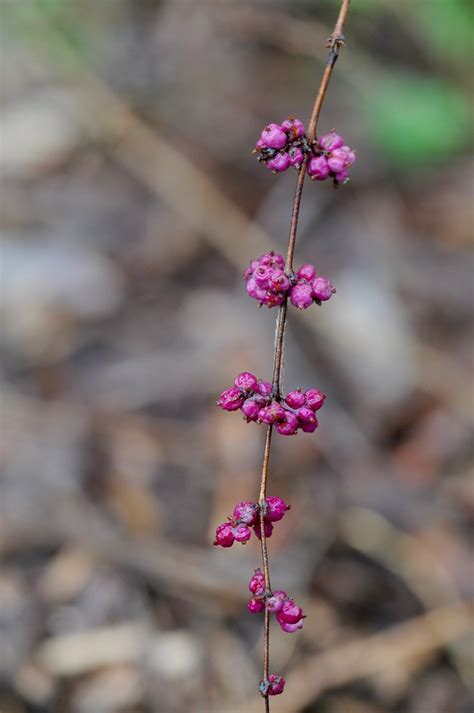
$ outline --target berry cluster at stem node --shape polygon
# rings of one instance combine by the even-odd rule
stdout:
[[[270,307],[280,306],[288,296],[294,306],[300,309],[306,309],[314,303],[320,305],[324,301],[329,300],[336,290],[330,281],[326,278],[317,274],[315,266],[308,263],[302,265],[296,273],[290,277],[284,271],[285,263],[282,255],[276,254],[272,251],[264,254],[252,261],[244,273],[248,295],[263,305]]]
[[[301,607],[283,591],[270,592],[266,591],[264,574],[260,569],[257,569],[249,582],[249,591],[253,594],[246,606],[251,613],[259,613],[265,610],[274,614],[277,621],[283,631],[287,633],[293,633],[303,627],[303,620],[305,616]]]
[[[241,410],[247,423],[252,421],[274,426],[278,433],[282,435],[295,435],[299,429],[307,433],[313,433],[319,425],[315,413],[323,406],[326,396],[319,389],[310,389],[303,392],[300,388],[289,392],[285,397],[278,399],[273,396],[271,383],[256,379],[254,375],[248,372],[243,372],[237,376],[234,382],[234,387],[223,391],[217,403],[223,410],[232,411]]]
[[[273,674],[269,674],[268,679],[260,682],[259,689],[263,697],[264,696],[278,695],[283,693],[285,685],[285,679],[279,675]]]
[[[258,502],[247,501],[236,504],[232,515],[228,517],[228,521],[217,526],[214,544],[226,548],[231,547],[236,541],[244,544],[251,538],[251,528],[257,537],[261,540],[260,510],[260,506]],[[264,519],[264,523],[265,537],[270,537],[273,531],[273,523],[282,519],[285,513],[291,506],[287,504],[283,499],[276,496],[267,496]]]
[[[333,130],[311,143],[306,135],[303,123],[297,118],[291,116],[280,124],[270,123],[263,130],[254,150],[259,161],[263,161],[273,173],[280,173],[292,166],[299,170],[306,156],[308,174],[312,180],[324,180],[331,178],[336,186],[346,183],[349,179],[348,169],[356,161],[356,154],[345,142],[343,138]]]

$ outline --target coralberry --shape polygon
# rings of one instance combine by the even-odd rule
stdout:
[[[245,501],[237,504],[234,509],[232,516],[229,516],[228,522],[217,525],[214,545],[226,548],[231,547],[236,541],[244,544],[251,538],[251,527],[257,538],[261,540],[260,506],[258,502]],[[265,537],[270,537],[273,530],[273,523],[281,520],[290,507],[282,498],[275,496],[267,496],[264,520]]]
[[[264,128],[255,148],[258,160],[266,163],[267,167],[275,173],[284,172],[290,165],[300,169],[306,155],[307,159],[307,172],[311,179],[322,181],[332,177],[335,186],[348,182],[348,169],[356,159],[356,154],[349,146],[345,145],[344,139],[333,130],[311,143],[306,135],[303,122],[291,116],[281,124],[271,123]]]
[[[253,595],[247,605],[248,609],[251,613],[259,613],[265,609],[269,612],[275,614],[276,619],[279,624],[281,629],[287,633],[292,633],[302,628],[305,616],[301,607],[297,605],[293,599],[287,596],[286,592],[282,591],[276,591],[273,593],[268,593],[265,588],[265,583],[264,576],[261,570],[257,568],[249,583],[249,590]],[[258,604],[263,602],[263,607]]]
[[[257,259],[252,261],[244,273],[247,284],[247,293],[262,305],[272,307],[281,305],[287,296],[293,305],[300,309],[306,309],[314,303],[318,304],[329,299],[336,290],[327,278],[317,275],[315,266],[311,264],[304,264],[291,279],[284,272],[284,261],[282,256],[272,252],[264,254]]]

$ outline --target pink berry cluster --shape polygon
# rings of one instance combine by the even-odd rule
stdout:
[[[314,303],[321,305],[322,301],[327,301],[336,291],[333,285],[327,278],[317,275],[315,266],[309,263],[301,266],[294,276],[288,277],[284,271],[284,259],[282,255],[276,254],[272,251],[264,254],[252,261],[244,273],[248,295],[268,307],[280,306],[288,296],[294,306],[300,309],[306,309]]]
[[[308,174],[312,180],[325,180],[331,177],[336,185],[346,183],[349,179],[348,169],[356,159],[356,154],[334,130],[322,136],[311,144],[305,133],[304,125],[300,120],[292,116],[280,124],[270,123],[263,130],[254,150],[259,161],[264,161],[268,167],[275,173],[285,171],[291,166],[300,168],[306,155],[308,156],[307,167]]]
[[[280,435],[295,435],[300,428],[303,432],[310,433],[315,431],[318,426],[318,421],[315,414],[323,405],[326,397],[319,389],[310,389],[304,392],[300,389],[292,390],[281,400],[273,397],[271,383],[257,379],[251,372],[243,372],[236,377],[233,387],[223,391],[217,404],[224,410],[231,411],[241,410],[247,422],[252,421],[274,426]]]
[[[244,544],[251,538],[251,529],[252,527],[256,536],[261,540],[260,506],[258,502],[247,501],[236,504],[232,515],[228,517],[228,521],[217,526],[214,544],[226,548],[231,547],[236,541]],[[270,537],[273,531],[273,523],[282,519],[285,513],[290,507],[283,499],[275,496],[267,496],[264,517],[264,523],[265,537]]]
[[[305,134],[304,124],[297,118],[291,116],[280,124],[270,123],[263,130],[254,150],[259,161],[264,161],[269,169],[276,173],[287,170],[291,166],[300,167],[309,148]]]
[[[283,631],[287,633],[293,633],[302,627],[305,616],[301,607],[296,604],[284,591],[277,591],[270,593],[266,591],[265,586],[264,573],[259,569],[257,569],[249,582],[249,589],[252,595],[247,605],[248,610],[252,613],[258,613],[266,610],[271,613],[274,613],[277,621]]]

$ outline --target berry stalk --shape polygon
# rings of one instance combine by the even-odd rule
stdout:
[[[308,129],[308,138],[311,143],[315,142],[319,117],[324,101],[329,83],[338,55],[340,47],[344,44],[343,29],[351,0],[343,0],[333,32],[327,42],[329,52],[325,69],[314,104]],[[269,561],[264,519],[266,512],[266,502],[273,424],[268,424],[266,433],[259,498],[260,512],[261,552],[266,595],[270,597],[272,593],[271,589]],[[275,399],[280,400],[282,393],[282,370],[287,318],[287,309],[288,297],[286,294],[277,315],[273,364],[272,393]],[[294,277],[293,263],[301,201],[308,160],[306,153],[299,168],[293,204],[285,268],[285,273],[290,280]],[[266,608],[264,617],[263,694],[266,713],[270,713],[269,695],[265,685],[269,680],[270,636],[270,612]]]

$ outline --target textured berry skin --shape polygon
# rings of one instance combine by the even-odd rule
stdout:
[[[303,282],[299,282],[291,288],[290,293],[290,300],[292,304],[296,307],[300,309],[306,309],[312,305],[314,300],[313,295],[313,291],[312,287],[309,283]]]
[[[327,159],[323,156],[313,156],[308,162],[307,166],[307,170],[308,174],[312,180],[325,180],[330,176],[331,170],[328,164]]]
[[[268,687],[267,692],[269,696],[278,695],[284,692],[285,683],[286,683],[284,678],[278,675],[270,674],[268,677]]]
[[[297,409],[305,405],[305,394],[300,390],[295,390],[288,393],[285,398],[285,402],[292,408]]]
[[[340,148],[345,152],[346,156],[346,165],[349,166],[353,164],[355,162],[356,158],[356,154],[349,146],[345,145]]]
[[[239,389],[235,387],[225,390],[221,395],[218,404],[222,409],[229,411],[233,411],[237,410],[243,405],[244,399]]]
[[[318,141],[318,145],[325,151],[332,151],[340,148],[344,145],[344,141],[342,137],[338,134],[336,132],[332,131],[320,137]]]
[[[242,524],[237,526],[233,530],[234,537],[236,542],[245,543],[250,539],[251,535],[251,529],[247,526]]]
[[[286,622],[282,620],[282,621],[279,620],[277,614],[277,620],[282,630],[283,631],[287,633],[293,633],[303,628],[303,624],[302,621],[292,624]]]
[[[247,607],[250,613],[259,613],[265,610],[265,604],[263,600],[261,599],[257,599],[252,597],[247,604]]]
[[[273,401],[270,405],[265,407],[261,409],[258,416],[259,420],[269,425],[276,423],[283,420],[286,416],[286,412],[284,408],[277,402]]]
[[[291,283],[289,279],[282,270],[274,270],[272,275],[269,280],[269,285],[274,291],[282,293],[286,293],[289,289],[291,287]]]
[[[265,600],[265,608],[271,613],[276,613],[280,611],[283,605],[283,602],[281,598],[272,596]]]
[[[336,291],[333,285],[327,278],[323,277],[316,277],[312,284],[312,291],[314,298],[320,301],[327,301]]]
[[[249,582],[249,591],[257,597],[262,597],[265,593],[265,582],[263,572],[259,569],[257,569],[252,577]]]
[[[287,143],[287,136],[281,126],[275,123],[269,123],[264,129],[261,134],[260,139],[265,148],[281,149],[285,147]]]
[[[244,501],[246,502],[241,502],[236,505],[233,512],[233,516],[235,520],[239,522],[247,525],[251,525],[255,524],[257,518],[258,512],[258,507],[256,503],[249,501]]]
[[[303,136],[305,132],[305,128],[302,122],[298,119],[290,115],[286,120],[282,122],[281,127],[289,136],[292,140]]]
[[[303,264],[296,273],[297,277],[310,283],[316,276],[316,269],[314,265],[310,264]]]
[[[315,414],[313,410],[306,406],[302,406],[297,412],[297,417],[301,424],[314,423],[316,420]]]
[[[342,149],[337,149],[332,151],[327,160],[330,168],[332,172],[337,173],[345,169],[347,157],[345,151]]]
[[[282,519],[286,511],[290,509],[290,507],[283,499],[276,496],[267,496],[266,500],[267,506],[267,512],[265,517],[271,522],[276,522]]]
[[[305,392],[305,399],[306,405],[314,411],[320,409],[324,404],[326,397],[319,389],[310,389]]]
[[[294,146],[289,149],[288,154],[290,161],[290,165],[294,167],[299,168],[304,160],[304,154],[301,148],[297,147],[298,146]]]
[[[295,624],[305,617],[304,616],[302,608],[296,605],[293,599],[287,599],[283,603],[278,615],[278,620],[285,622],[289,624]]]
[[[272,392],[272,386],[270,382],[268,382],[260,380],[258,383],[258,393],[263,396],[266,397],[270,397]]]
[[[242,372],[235,378],[234,383],[237,388],[245,392],[253,392],[256,390],[258,382],[256,377],[252,373],[248,372]]]
[[[343,169],[343,170],[335,174],[335,178],[337,182],[343,184],[349,181],[349,174],[347,169]]]
[[[245,417],[248,422],[253,421],[257,421],[258,419],[260,408],[259,404],[253,398],[249,398],[244,401],[241,407],[241,410]]]
[[[304,422],[301,426],[301,430],[306,433],[314,433],[318,427],[319,423],[317,419],[315,417],[314,421],[308,421]]]
[[[229,523],[223,523],[217,527],[215,536],[214,545],[221,546],[225,548],[231,547],[235,540],[235,538],[232,525]]]
[[[297,417],[291,412],[286,412],[285,420],[274,425],[276,429],[281,435],[292,435],[296,434],[299,425]]]
[[[281,152],[276,154],[273,158],[268,160],[266,166],[275,173],[283,172],[288,169],[291,164],[291,160],[288,152]]]

